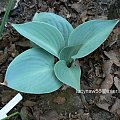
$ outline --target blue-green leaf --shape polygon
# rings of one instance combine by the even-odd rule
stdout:
[[[19,24],[14,24],[12,25],[19,33],[33,42],[39,46],[55,56],[58,57],[58,55],[61,49],[65,46],[65,42],[63,37],[61,33],[60,33],[58,29],[53,26],[46,23],[34,22],[27,22],[29,23]]]
[[[66,61],[72,58],[72,56],[76,55],[78,52],[81,46],[82,45],[78,45],[76,46],[69,46],[62,49],[59,55],[60,60],[65,60]]]
[[[99,47],[107,38],[115,26],[119,21],[117,20],[92,20],[90,21],[89,21],[85,23],[84,23],[76,28],[70,35],[68,43],[69,41],[69,46],[77,45],[81,45],[81,47],[79,51],[74,57],[75,58],[80,58],[85,56],[89,54]]]
[[[73,30],[73,27],[72,26],[67,20],[60,16],[53,13],[43,12],[39,13],[36,13],[34,17],[33,16],[33,21],[44,22],[54,26],[61,32],[64,38],[66,45],[68,45],[68,38],[70,34]]]
[[[80,67],[74,64],[71,64],[73,65],[69,68],[67,67],[66,62],[67,61],[61,60],[59,61],[55,64],[55,65],[54,69],[56,77],[62,82],[72,87],[78,91],[80,90],[80,78],[81,72]]]
[[[50,54],[44,50],[42,49],[36,48],[32,48],[22,53],[13,60],[10,64],[7,70],[6,74],[5,79],[7,82],[7,86],[13,89],[23,92],[27,93],[40,94],[52,92],[60,88],[62,84],[56,77],[54,73],[54,57]]]

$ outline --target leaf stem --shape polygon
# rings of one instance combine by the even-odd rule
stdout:
[[[8,120],[12,117],[15,116],[20,115],[20,113],[18,112],[16,112],[12,114],[1,120]]]
[[[66,63],[68,68],[70,68],[72,64],[74,61],[71,57]]]
[[[4,16],[0,27],[0,39],[1,39],[3,31],[4,31],[4,27],[8,19],[9,14],[14,2],[14,0],[9,0],[9,2]]]

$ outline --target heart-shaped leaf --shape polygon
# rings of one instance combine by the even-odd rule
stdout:
[[[16,90],[27,93],[40,94],[52,92],[60,88],[62,84],[56,77],[54,73],[54,57],[50,54],[44,50],[42,49],[37,48],[33,48],[24,52],[15,58],[9,66],[6,73],[5,79],[7,83],[7,86]]]
[[[64,60],[67,61],[72,58],[72,56],[76,55],[78,52],[81,46],[82,45],[79,45],[75,46],[70,46],[63,48],[60,52],[59,56],[60,60]]]
[[[44,22],[54,26],[61,32],[64,38],[66,46],[67,44],[68,46],[68,38],[70,34],[73,30],[73,27],[72,26],[67,20],[60,16],[53,13],[43,12],[39,13],[36,13],[34,17],[33,16],[33,21]]]
[[[81,45],[81,47],[79,51],[74,57],[75,58],[80,58],[85,56],[89,54],[99,47],[107,38],[115,26],[119,21],[117,20],[92,20],[90,21],[89,21],[85,23],[84,23],[76,28],[70,35],[68,42],[69,46]]]
[[[78,91],[80,90],[80,78],[81,72],[80,67],[74,64],[72,64],[72,65],[69,69],[67,66],[66,61],[62,60],[61,60],[59,61],[55,64],[55,65],[54,69],[56,77],[62,82],[72,87]]]
[[[46,23],[34,22],[27,22],[29,23],[19,24],[14,24],[12,25],[19,33],[33,42],[39,46],[55,56],[58,57],[58,55],[61,49],[65,46],[65,42],[63,37],[59,30],[53,26]]]

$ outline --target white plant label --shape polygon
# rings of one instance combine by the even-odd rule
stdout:
[[[20,102],[23,98],[19,92],[15,97],[4,106],[0,111],[0,120],[6,117],[7,117],[7,113]]]

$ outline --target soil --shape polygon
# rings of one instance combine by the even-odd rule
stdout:
[[[107,94],[103,92],[104,94],[99,93],[93,94],[95,93],[89,94],[88,93],[82,94],[77,93],[72,88],[65,85],[61,88],[53,93],[40,95],[36,95],[21,93],[23,97],[23,100],[9,112],[8,116],[15,112],[20,112],[22,116],[18,115],[9,119],[12,120],[120,120],[120,95],[118,92],[120,91],[120,22],[118,24],[104,44],[103,44],[94,52],[87,56],[81,59],[79,59],[79,63],[82,70],[81,85],[81,90],[88,90],[88,89],[92,90],[101,89],[116,90],[117,93],[111,93]],[[11,10],[8,22],[5,27],[5,31],[4,31],[2,39],[0,41],[0,82],[3,82],[6,70],[11,61],[19,54],[26,50],[30,48],[30,44],[28,40],[15,31],[11,26],[10,23],[22,23],[30,21],[35,13],[38,12],[45,11],[49,12],[53,12],[65,18],[75,27],[84,22],[89,20],[96,19],[120,19],[120,0],[21,0],[14,3],[16,7]],[[0,108],[1,108],[18,93],[18,92],[4,86],[0,86]],[[7,0],[2,0],[4,1],[0,1],[0,23],[3,17],[7,2]]]

